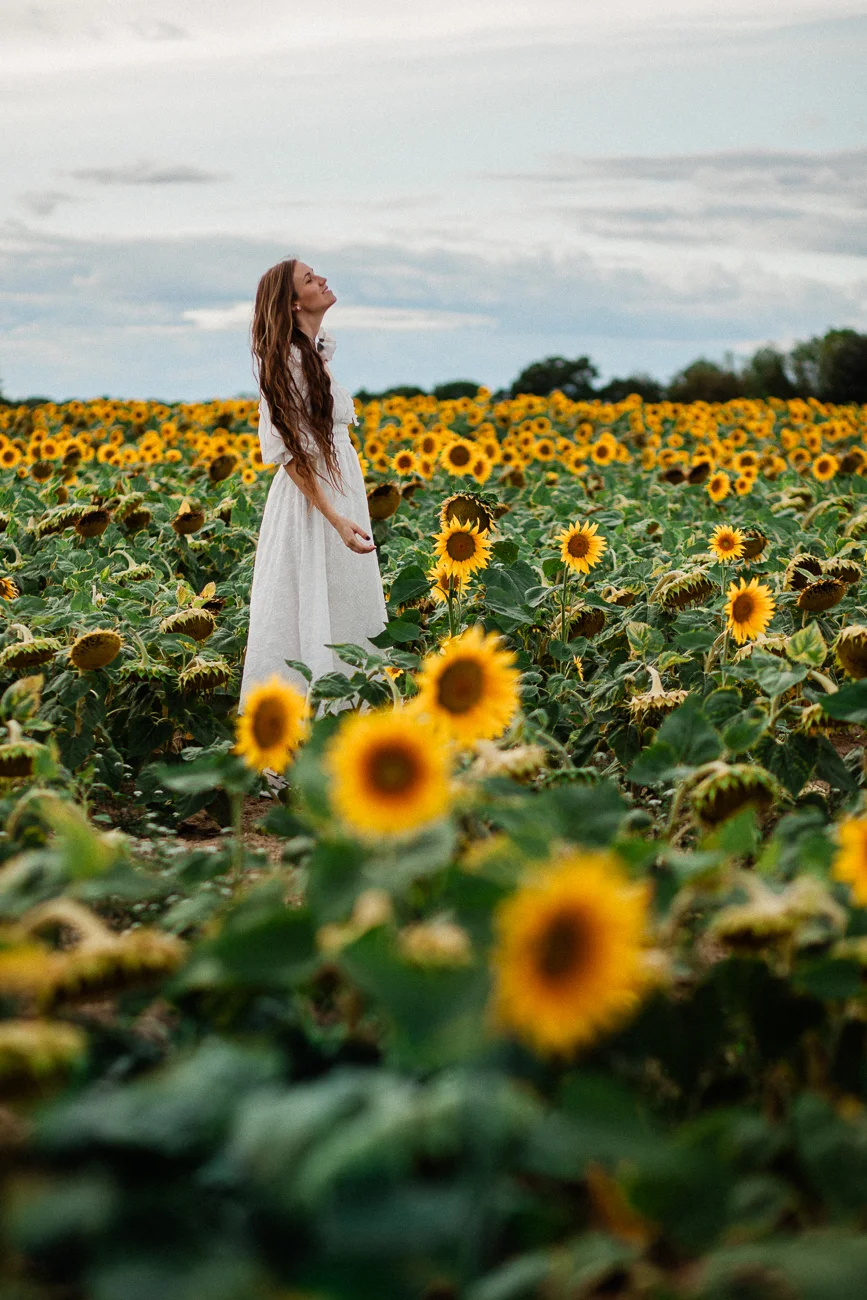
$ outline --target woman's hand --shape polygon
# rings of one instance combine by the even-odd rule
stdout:
[[[358,525],[348,518],[338,515],[332,521],[333,525],[346,546],[355,553],[363,554],[368,553],[376,549],[369,535]]]

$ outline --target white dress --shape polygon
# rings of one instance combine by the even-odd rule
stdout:
[[[286,659],[300,661],[317,677],[337,670],[352,674],[356,669],[340,660],[329,644],[354,643],[377,654],[369,639],[385,628],[387,613],[376,551],[360,554],[351,551],[318,509],[309,502],[282,466],[293,458],[273,426],[266,400],[261,396],[258,433],[263,462],[278,465],[269,488],[258,539],[251,590],[249,628],[238,710],[241,714],[249,689],[276,674],[306,693],[307,684],[302,674],[286,666]],[[342,474],[343,492],[337,491],[327,479],[319,478],[320,491],[341,513],[372,535],[364,481],[359,459],[349,435],[349,423],[357,423],[352,395],[332,378],[327,364],[337,344],[324,329],[317,338],[317,347],[332,381],[334,446]],[[308,395],[298,348],[293,345],[290,365],[305,403]],[[301,435],[313,449],[309,426],[301,425]],[[316,462],[324,469],[320,452]]]

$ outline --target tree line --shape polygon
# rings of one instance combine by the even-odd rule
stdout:
[[[503,400],[522,394],[545,396],[558,389],[572,400],[619,401],[634,392],[650,403],[666,400],[686,403],[696,401],[725,402],[739,398],[813,398],[837,404],[867,403],[867,336],[849,328],[835,329],[796,344],[788,353],[766,345],[740,364],[729,353],[722,364],[701,356],[689,364],[665,384],[644,373],[614,378],[598,387],[599,370],[586,355],[571,359],[553,355],[527,365],[510,385],[493,393],[493,400]],[[412,385],[393,387],[377,394],[362,388],[353,395],[362,401],[398,396],[431,395],[442,401],[474,396],[480,384],[469,380],[456,380],[435,386],[430,392]]]

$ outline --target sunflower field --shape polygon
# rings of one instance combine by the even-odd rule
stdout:
[[[571,402],[561,393],[496,402],[483,387],[474,399],[394,398],[357,405],[352,434],[361,458],[390,617],[375,647],[337,646],[346,670],[311,680],[304,696],[282,677],[259,683],[236,714],[258,524],[274,468],[260,462],[255,401],[176,405],[105,400],[0,408],[0,1288],[7,1300],[863,1300],[867,1271],[867,585],[867,407],[788,401],[674,404]],[[199,818],[212,828],[199,842],[184,831]]]

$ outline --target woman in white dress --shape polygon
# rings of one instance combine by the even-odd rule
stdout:
[[[259,438],[263,462],[278,465],[269,489],[258,540],[251,591],[249,628],[238,713],[252,687],[276,674],[306,693],[306,679],[285,660],[304,662],[315,678],[333,671],[353,672],[327,645],[351,642],[375,652],[369,640],[385,627],[387,614],[361,467],[349,434],[349,423],[357,423],[352,395],[332,378],[328,365],[337,343],[321,326],[324,314],[337,299],[323,278],[300,260],[288,259],[269,269],[258,284],[253,318],[252,347],[257,364],[260,393]]]

